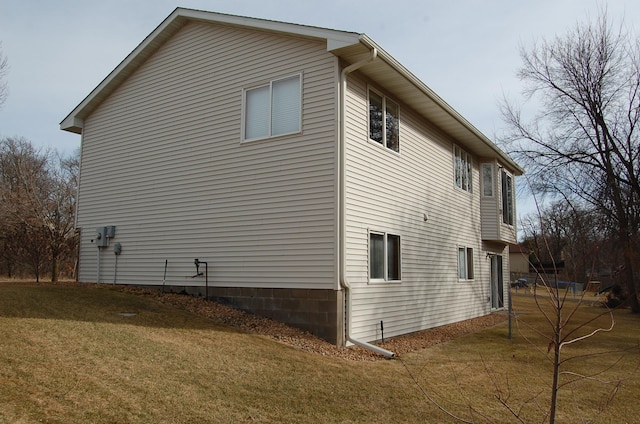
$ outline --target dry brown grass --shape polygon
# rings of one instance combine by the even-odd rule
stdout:
[[[0,283],[0,422],[15,423],[48,422],[54,423],[195,422],[338,422],[342,423],[377,422],[452,422],[429,398],[442,404],[445,409],[477,422],[486,422],[481,415],[491,416],[493,422],[514,422],[513,416],[494,398],[496,386],[510,393],[510,404],[518,406],[530,400],[532,393],[544,393],[521,410],[527,422],[542,422],[540,408],[544,408],[550,375],[543,355],[531,347],[541,343],[527,328],[510,340],[506,339],[506,323],[432,347],[401,355],[400,360],[367,362],[351,361],[301,350],[264,336],[221,325],[211,319],[152,297],[103,288],[12,283]],[[635,367],[639,358],[636,350],[598,378],[611,380],[626,377],[606,413],[598,415],[595,422],[636,422],[640,383]],[[582,382],[563,390],[560,422],[582,422],[598,413],[597,406],[606,398],[611,385]],[[640,318],[619,310],[615,331],[588,342],[578,353],[627,348],[638,342]],[[519,296],[514,300],[521,317],[538,326],[539,320],[529,297]],[[613,363],[619,355],[610,354],[576,361],[576,368],[583,371]],[[587,306],[580,311],[586,317],[598,310]],[[531,343],[523,339],[523,333],[531,335]]]

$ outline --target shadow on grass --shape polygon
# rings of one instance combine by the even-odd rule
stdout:
[[[239,332],[237,330],[169,304],[161,302],[154,294],[142,295],[124,292],[121,287],[104,284],[61,284],[26,282],[0,282],[0,318],[40,319],[125,324],[148,327],[198,329],[214,329],[218,331]]]

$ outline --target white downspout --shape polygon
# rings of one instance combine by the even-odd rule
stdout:
[[[374,345],[352,338],[350,334],[351,312],[351,288],[346,277],[346,227],[345,223],[346,215],[346,192],[345,188],[346,172],[345,160],[346,148],[346,131],[345,127],[346,113],[346,106],[347,75],[364,65],[376,59],[377,55],[377,49],[373,46],[370,56],[362,60],[348,66],[342,70],[340,77],[339,146],[338,152],[339,156],[339,189],[340,193],[339,198],[339,223],[340,245],[339,253],[340,257],[340,271],[339,273],[340,285],[345,291],[345,310],[344,314],[345,326],[345,334],[346,340],[356,345],[369,349],[386,357],[392,358],[396,355],[392,352]]]

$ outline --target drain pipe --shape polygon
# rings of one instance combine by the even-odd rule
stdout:
[[[345,293],[344,305],[345,335],[347,341],[375,352],[389,358],[393,358],[396,355],[392,352],[369,343],[352,338],[350,334],[351,310],[351,288],[346,278],[346,227],[345,223],[346,213],[345,173],[346,135],[345,125],[346,113],[345,109],[346,101],[347,75],[366,64],[375,60],[377,56],[377,49],[373,46],[370,56],[358,62],[352,64],[343,69],[340,75],[339,131],[339,144],[338,148],[339,160],[339,207],[340,265],[339,278],[341,287]]]

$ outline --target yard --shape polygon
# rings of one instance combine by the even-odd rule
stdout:
[[[547,345],[536,332],[546,326],[530,295],[514,294],[514,309],[519,317],[509,341],[507,321],[424,349],[401,353],[397,359],[391,360],[336,354],[331,350],[304,349],[305,343],[290,343],[296,332],[279,340],[252,330],[252,325],[240,329],[201,311],[204,301],[194,299],[185,304],[168,301],[160,296],[129,292],[107,286],[41,285],[12,282],[0,283],[0,423],[230,422],[283,423],[313,422],[332,423],[371,423],[456,422],[448,413],[472,422],[517,422],[500,398],[527,422],[543,422],[551,378],[551,366],[546,357]],[[623,309],[615,312],[616,323],[613,331],[565,348],[565,356],[588,355],[566,363],[564,370],[576,373],[599,373],[592,379],[579,381],[561,389],[558,422],[638,422],[640,384],[638,343],[640,336],[640,318]],[[574,318],[581,323],[603,311],[588,297]],[[598,318],[589,328],[607,324],[605,318]],[[565,374],[562,381],[568,381],[574,374]]]

